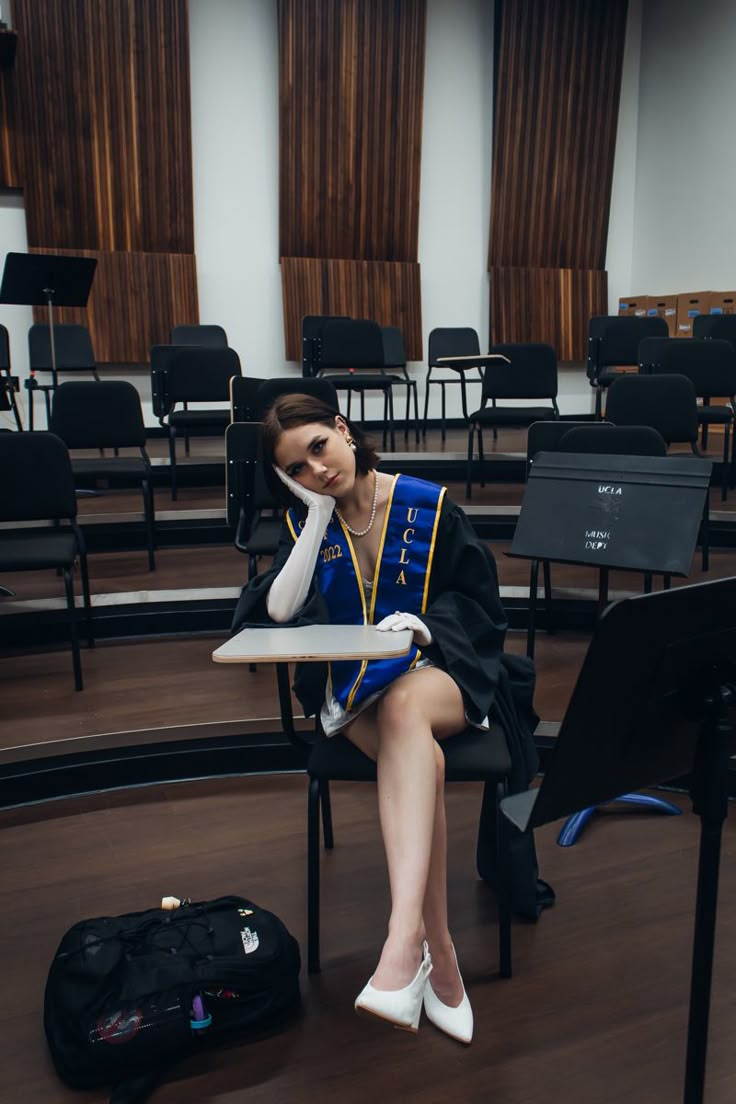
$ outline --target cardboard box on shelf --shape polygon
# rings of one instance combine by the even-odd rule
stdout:
[[[736,313],[736,291],[726,291],[724,292],[712,292],[711,296],[709,313],[715,315]]]
[[[646,315],[647,301],[647,296],[624,296],[619,298],[619,303],[618,316],[632,316],[643,317]]]
[[[677,317],[678,295],[665,295],[661,296],[647,296],[647,316],[654,317],[658,316],[664,318],[667,324],[669,336],[674,338],[677,328]]]
[[[712,293],[709,291],[681,293],[677,298],[677,312],[676,319],[677,323],[676,336],[692,338],[692,319],[698,315],[709,313]]]

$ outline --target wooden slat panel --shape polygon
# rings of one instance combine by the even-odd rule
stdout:
[[[17,120],[16,95],[16,86],[12,69],[0,68],[0,188],[20,188],[22,184],[22,173],[19,162],[20,155]]]
[[[29,245],[134,252],[193,252],[193,221],[187,0],[116,0],[115,4],[89,0],[15,0],[13,8],[19,43],[14,71],[19,122],[26,137],[23,169]]]
[[[356,318],[369,318],[384,326],[393,325],[402,329],[408,360],[423,360],[420,282],[420,265],[407,263],[312,259],[299,257],[285,257],[281,261],[287,360],[300,361],[302,356],[301,325],[303,316],[309,314],[343,314]]]
[[[279,0],[280,103],[280,254],[288,256],[375,260],[417,261],[422,110],[427,0]]]
[[[607,273],[602,270],[579,270],[551,268],[493,267],[490,271],[490,291],[491,343],[543,341],[553,345],[560,361],[580,361],[585,358],[587,346],[587,321],[593,314],[607,314]]]
[[[489,265],[508,265],[589,269],[604,267],[627,9],[626,0],[500,0],[500,36],[497,48],[493,154],[492,207]]]
[[[608,310],[601,291],[606,282],[604,270],[628,0],[496,0],[497,15],[491,223],[488,266],[492,276],[491,329],[498,339],[510,340],[525,332],[527,340],[548,340],[557,347],[561,359],[585,359],[587,319],[591,313]]]
[[[143,364],[149,361],[152,344],[168,343],[172,325],[198,322],[196,260],[193,254],[110,252],[40,248],[38,252],[98,257],[98,263],[87,309],[58,308],[54,319],[59,322],[80,323],[89,327],[97,363]],[[45,308],[34,308],[34,319],[45,323],[47,316]]]

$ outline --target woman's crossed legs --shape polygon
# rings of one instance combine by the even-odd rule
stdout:
[[[447,917],[447,837],[444,798],[444,756],[437,742],[462,731],[466,724],[462,695],[452,678],[439,668],[429,666],[406,674],[397,679],[374,705],[364,711],[343,731],[346,737],[377,763],[379,816],[387,859],[391,896],[391,912],[388,935],[371,983],[375,989],[397,990],[408,984],[417,972],[423,938],[427,940],[433,960],[432,986],[440,1000],[453,1007],[464,995],[453,952]]]

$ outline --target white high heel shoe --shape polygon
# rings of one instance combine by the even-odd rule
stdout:
[[[398,990],[378,990],[373,987],[370,979],[356,999],[355,1004],[355,1012],[371,1015],[391,1023],[397,1028],[417,1033],[427,981],[432,969],[432,964],[427,943],[423,942],[422,960],[414,979],[405,987]]]
[[[435,993],[428,979],[424,992],[424,1009],[429,1020],[442,1031],[458,1041],[468,1044],[472,1041],[474,1023],[472,1009],[460,973],[455,950],[453,945],[453,953],[463,989],[463,996],[459,1005],[455,1007],[444,1004]]]

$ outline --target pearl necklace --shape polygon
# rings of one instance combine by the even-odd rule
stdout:
[[[366,536],[373,526],[376,517],[378,493],[377,474],[374,470],[374,492],[371,512],[369,521],[367,527],[359,531],[351,527],[344,518],[337,507],[335,507],[335,513],[348,532],[353,536],[360,537]]]

